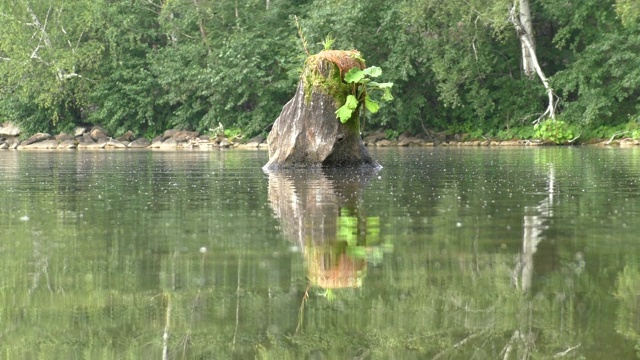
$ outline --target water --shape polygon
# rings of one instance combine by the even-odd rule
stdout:
[[[268,154],[262,151],[178,152],[127,151],[117,152],[0,152],[0,358],[7,359],[462,359],[520,359],[547,358],[634,359],[640,339],[640,244],[640,149],[568,148],[414,148],[374,150],[372,154],[385,167],[379,171],[306,171],[263,173]]]

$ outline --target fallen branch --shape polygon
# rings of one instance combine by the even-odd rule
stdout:
[[[630,131],[619,131],[615,133],[614,133],[612,137],[604,144],[608,145],[611,144],[611,143],[614,139],[615,138],[619,136],[623,135],[629,132]]]
[[[562,352],[560,352],[554,355],[554,358],[558,358],[566,356],[568,353],[580,347],[582,345],[580,344],[577,345],[572,347],[570,347],[566,350]]]

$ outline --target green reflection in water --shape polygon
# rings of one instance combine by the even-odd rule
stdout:
[[[285,359],[316,358],[425,359],[514,358],[617,359],[636,358],[637,335],[638,243],[640,204],[640,151],[636,149],[477,149],[441,148],[372,151],[385,167],[379,173],[355,179],[328,173],[282,177],[261,172],[267,154],[261,152],[72,152],[66,153],[0,152],[0,358],[163,359],[238,358]],[[311,282],[310,270],[314,264],[330,265],[342,254],[366,271],[357,287],[310,290],[299,332],[301,302]],[[383,256],[368,256],[379,248]]]

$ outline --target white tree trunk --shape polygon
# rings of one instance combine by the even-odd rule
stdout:
[[[516,0],[513,7],[511,8],[509,20],[514,26],[519,37],[523,51],[523,57],[526,50],[528,60],[543,84],[546,90],[549,100],[547,109],[537,121],[541,120],[547,113],[551,119],[555,121],[555,94],[547,78],[541,68],[538,61],[531,35],[526,31],[524,26],[521,22],[521,13],[519,9],[518,11],[520,15],[516,16],[517,0]],[[525,3],[528,9],[528,0],[519,0],[520,4]],[[525,63],[525,59],[523,58],[523,63]],[[529,17],[529,23],[530,21],[530,15]]]
[[[535,51],[535,43],[533,34],[533,30],[531,12],[529,4],[529,0],[519,0],[519,20],[524,34],[522,34],[528,38],[534,53]],[[522,60],[523,70],[526,75],[530,77],[533,77],[535,73],[535,68],[532,56],[532,51],[521,42],[522,54]]]

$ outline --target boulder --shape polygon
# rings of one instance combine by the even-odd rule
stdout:
[[[159,147],[161,149],[176,149],[177,147],[178,142],[174,139],[172,138],[168,138],[161,143]]]
[[[378,130],[366,136],[363,140],[365,144],[370,145],[375,145],[375,143],[386,138],[386,133],[381,129]]]
[[[20,134],[21,130],[16,126],[9,122],[5,122],[4,124],[0,125],[0,136],[4,137],[5,136],[17,136]]]
[[[0,142],[0,150],[8,149],[9,148],[9,144],[8,144],[4,142]]]
[[[63,140],[58,144],[57,149],[76,149],[77,147],[77,145],[75,141],[73,140]]]
[[[128,147],[133,148],[145,148],[150,146],[152,144],[145,138],[141,138],[133,141],[128,144]]]
[[[55,139],[60,142],[68,140],[73,140],[74,138],[74,137],[68,134],[64,133],[61,133],[57,135],[56,134]]]
[[[127,142],[131,141],[131,140],[133,136],[133,132],[129,130],[130,131],[127,131],[116,139],[119,141],[127,141]]]
[[[88,129],[88,127],[77,126],[74,131],[74,135],[75,137],[79,137],[86,133]]]
[[[54,139],[49,139],[47,140],[46,140],[35,142],[29,144],[25,144],[24,141],[19,147],[19,149],[38,149],[36,150],[45,149],[56,149],[58,146],[58,142]]]
[[[179,132],[181,131],[177,129],[170,129],[168,130],[167,130],[163,133],[162,138],[163,141],[168,139],[172,137]]]
[[[250,139],[246,142],[242,144],[239,145],[240,148],[257,148],[261,145],[260,144],[264,142],[265,138],[263,136],[259,135]]]
[[[184,142],[188,142],[189,140],[197,138],[200,134],[197,132],[183,131],[179,131],[172,136],[172,137],[176,142],[180,143]]]
[[[397,145],[402,147],[406,146],[415,145],[421,145],[423,141],[420,139],[416,137],[410,136],[400,136],[402,137],[399,141]]]
[[[126,145],[121,142],[117,140],[110,139],[105,142],[101,143],[100,144],[101,148],[112,148],[110,149],[118,148],[123,149],[127,147]]]
[[[350,119],[343,124],[335,115],[341,101],[343,104],[352,87],[343,81],[344,74],[353,67],[365,68],[364,62],[360,60],[360,54],[356,51],[326,50],[308,58],[294,97],[287,103],[273,125],[267,139],[269,150],[269,161],[263,168],[270,169],[305,167],[357,167],[361,166],[380,167],[369,154],[360,137],[359,110],[355,111]]]
[[[44,133],[36,133],[23,142],[22,145],[25,146],[51,139],[52,138],[50,134]]]
[[[109,137],[106,131],[102,128],[98,126],[94,126],[89,133],[90,136],[93,140],[98,141],[102,139],[108,139]]]

